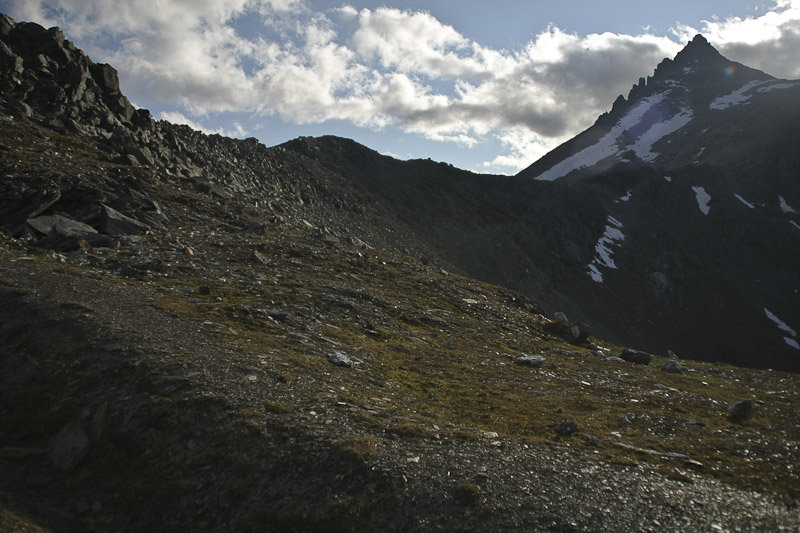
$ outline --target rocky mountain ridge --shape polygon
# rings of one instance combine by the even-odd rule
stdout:
[[[800,237],[798,213],[800,165],[797,154],[800,82],[781,80],[725,59],[700,35],[672,60],[666,58],[651,77],[644,78],[591,128],[561,146],[511,180],[468,173],[422,161],[404,163],[367,154],[371,152],[346,141],[327,138],[295,140],[284,145],[315,160],[381,199],[386,212],[395,213],[454,266],[473,276],[511,287],[539,301],[549,314],[562,310],[605,338],[658,353],[669,349],[693,358],[733,362],[749,366],[797,369],[800,363],[797,332],[800,291],[800,265],[796,251]]]
[[[593,191],[565,184],[480,176],[429,161],[397,162],[342,138],[299,139],[275,148],[200,133],[128,111],[110,67],[95,65],[57,31],[4,18],[0,24],[0,110],[0,482],[0,529],[74,531],[186,529],[246,531],[497,530],[587,531],[600,530],[792,530],[799,527],[797,473],[800,411],[797,374],[760,371],[624,349],[587,330],[557,287],[570,280],[563,265],[574,263],[587,286],[583,249],[592,245],[608,218],[603,206],[592,202]],[[502,277],[501,265],[511,259],[527,268],[501,281],[510,286],[521,273],[555,299],[548,303],[456,273],[462,265]],[[545,318],[544,303],[567,312]],[[547,261],[531,261],[547,248]],[[64,85],[70,71],[79,84]]]

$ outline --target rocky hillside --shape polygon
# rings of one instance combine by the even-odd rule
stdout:
[[[514,288],[539,301],[549,315],[560,310],[605,338],[664,355],[668,349],[687,357],[763,368],[800,369],[800,233],[800,159],[796,147],[800,139],[800,82],[780,80],[725,59],[699,35],[673,60],[665,59],[652,76],[642,80],[592,127],[550,153],[513,179],[476,175],[429,161],[398,162],[342,139],[299,139],[283,145],[309,157],[380,199],[385,212],[397,215],[456,268],[473,276]]]
[[[212,530],[216,531],[599,530],[796,530],[800,525],[797,465],[800,461],[799,376],[648,354],[611,344],[562,314],[546,317],[540,304],[512,290],[457,274],[449,265],[466,263],[467,249],[440,247],[438,243],[472,223],[478,243],[480,226],[458,210],[471,204],[497,235],[513,225],[493,208],[504,205],[511,214],[568,228],[606,220],[601,209],[546,213],[549,200],[565,197],[577,205],[592,206],[585,192],[562,184],[480,177],[429,161],[398,163],[342,139],[302,139],[277,148],[207,135],[159,121],[128,105],[111,66],[94,64],[58,32],[1,17],[0,22],[0,469],[0,531]],[[397,171],[414,172],[422,189],[403,188]],[[368,168],[393,188],[367,184],[358,168]],[[425,233],[411,211],[417,205],[437,231]],[[562,239],[555,230],[541,239]],[[436,195],[440,213],[430,208]]]

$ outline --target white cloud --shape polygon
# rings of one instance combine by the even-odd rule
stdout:
[[[725,56],[749,66],[757,68],[777,77],[792,79],[800,78],[800,55],[796,54],[800,47],[800,0],[775,0],[773,8],[760,15],[743,18],[735,17],[722,20],[703,21],[699,29],[685,25],[678,25],[675,29],[675,34],[681,39],[687,40],[697,33],[701,33]]]
[[[383,68],[395,69],[401,72],[412,72],[437,78],[476,77],[488,77],[489,60],[502,58],[499,54],[492,54],[466,39],[453,28],[440,22],[427,12],[407,12],[385,7],[374,10],[364,9],[359,13],[359,26],[352,38],[354,49],[365,60],[377,59]]]
[[[727,56],[780,77],[800,77],[800,0],[778,0],[771,9],[752,17],[705,21],[699,29],[679,24],[673,31],[675,40],[645,31],[641,36],[603,33],[580,36],[551,26],[514,50],[493,49],[474,42],[429,13],[406,11],[388,7],[358,10],[346,4],[325,13],[315,13],[300,0],[14,0],[9,11],[16,18],[59,26],[97,61],[109,61],[119,70],[123,91],[138,102],[157,102],[182,109],[161,115],[198,127],[210,113],[252,113],[255,122],[276,114],[287,122],[305,124],[337,119],[376,129],[391,125],[429,139],[471,147],[488,140],[498,141],[504,152],[484,164],[486,170],[515,172],[593,123],[598,114],[609,109],[617,94],[626,94],[638,77],[648,75],[662,58],[672,56],[696,33],[702,32]],[[241,22],[257,20],[262,34],[242,31]]]

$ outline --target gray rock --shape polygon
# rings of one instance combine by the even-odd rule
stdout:
[[[345,354],[337,351],[331,354],[328,359],[334,365],[348,368],[352,367],[354,363],[353,363],[352,359]]]
[[[645,365],[649,365],[652,358],[650,354],[636,350],[628,348],[624,348],[619,357],[624,360],[636,364]]]
[[[155,165],[155,160],[151,151],[147,147],[137,146],[136,145],[128,147],[128,156],[132,156],[137,160],[139,164]]]
[[[348,241],[352,245],[358,248],[365,249],[372,249],[372,247],[362,240],[354,236],[349,236]]]
[[[668,359],[663,362],[661,368],[665,371],[671,373],[682,373],[683,371],[680,361],[673,359]]]
[[[269,257],[262,253],[257,250],[253,250],[253,256],[259,263],[264,264],[269,264],[270,262]]]
[[[101,87],[112,93],[116,93],[119,92],[119,79],[117,71],[111,65],[105,64],[93,64],[90,68],[92,76],[96,83]]]
[[[36,217],[26,220],[26,226],[45,236],[36,243],[39,246],[57,251],[67,251],[84,248],[88,245],[95,246],[108,246],[110,242],[110,236],[102,235],[94,228],[87,224],[70,219],[61,215],[49,215]]]
[[[588,326],[584,324],[577,323],[569,326],[569,336],[567,340],[574,344],[583,344],[588,340],[589,334],[588,330]]]
[[[594,435],[586,434],[585,439],[586,444],[593,447],[598,448],[603,448],[604,446],[602,439]]]
[[[115,236],[142,233],[144,233],[150,229],[149,226],[135,219],[125,215],[104,204],[101,204],[101,209],[97,219],[97,227],[104,233]]]
[[[49,458],[52,465],[57,468],[67,473],[72,472],[85,457],[88,453],[90,449],[89,439],[85,431],[79,426],[70,425],[63,428],[54,439],[50,448]]]
[[[620,442],[616,442],[614,445],[621,448],[649,455],[660,457],[665,459],[681,461],[691,466],[703,468],[703,464],[687,455],[675,452],[667,452],[646,448],[642,448]]]
[[[532,367],[535,368],[541,367],[544,364],[545,360],[542,356],[533,356],[523,355],[515,358],[515,363],[519,365]]]
[[[99,232],[90,225],[70,219],[61,215],[48,215],[27,219],[26,223],[38,232],[44,235],[49,235],[55,233],[69,237],[84,237],[91,234],[96,234]]]

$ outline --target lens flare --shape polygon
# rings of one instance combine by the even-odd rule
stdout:
[[[726,77],[730,77],[731,76],[735,73],[737,69],[736,65],[731,64],[723,69],[723,73]]]

